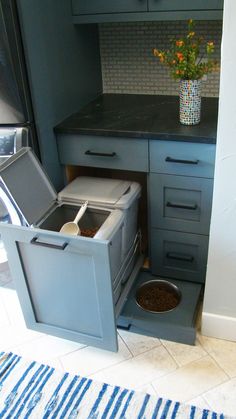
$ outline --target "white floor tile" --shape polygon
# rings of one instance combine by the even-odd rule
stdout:
[[[152,381],[157,378],[167,374],[175,370],[177,366],[174,360],[162,345],[132,359],[125,361],[118,365],[106,369],[92,376],[95,379],[112,384],[116,384],[124,387],[136,389]]]
[[[208,392],[203,395],[203,397],[207,402],[212,410],[214,410],[217,412],[222,412],[230,416],[236,417],[236,380],[235,378],[225,383],[220,385]]]
[[[80,350],[72,353],[65,356],[59,357],[65,371],[87,376],[115,364],[118,364],[132,356],[123,341],[120,339],[118,340],[119,346],[119,351],[116,353],[95,348],[91,347],[87,347]]]
[[[179,366],[183,366],[189,363],[199,359],[207,355],[207,353],[201,346],[198,341],[196,341],[196,345],[189,345],[168,341],[164,340],[160,340],[173,357]]]
[[[1,327],[5,327],[10,326],[10,322],[7,311],[5,307],[5,305],[1,297],[0,298],[0,325]]]
[[[161,345],[161,344],[160,340],[156,338],[143,335],[126,331],[119,329],[118,332],[121,337],[124,341],[125,343],[128,347],[133,356],[136,356],[149,350]]]
[[[151,382],[159,396],[171,398],[175,400],[184,401],[190,400],[198,396],[227,380],[227,376],[216,364],[209,356],[207,356],[197,361],[195,361],[180,368],[167,376]]]
[[[58,358],[63,355],[70,353],[79,349],[83,348],[85,346],[78,343],[63,339],[47,335],[43,335],[36,341],[31,341],[21,345],[17,347],[19,353],[23,356],[27,358],[33,359],[39,362],[46,363],[50,362],[51,359]]]
[[[223,340],[212,338],[201,336],[199,336],[200,343],[203,347],[216,361],[219,365],[231,378],[236,377],[236,342],[234,342]]]
[[[15,352],[16,350],[15,348],[19,345],[24,344],[27,342],[34,342],[34,345],[36,345],[35,341],[41,338],[42,334],[26,329],[26,327],[23,327],[1,326],[0,341],[0,349],[4,351],[10,351]]]
[[[11,326],[16,327],[25,327],[25,323],[18,297],[16,293],[15,289],[8,288],[7,286],[3,286],[5,287],[0,287],[0,296],[1,300],[3,303],[8,314],[8,316]]]

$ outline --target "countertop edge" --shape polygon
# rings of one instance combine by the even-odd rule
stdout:
[[[100,131],[88,129],[69,128],[65,128],[61,129],[56,127],[53,131],[57,134],[72,135],[83,135],[101,137],[101,136],[106,137],[111,137],[137,139],[143,139],[161,141],[161,140],[170,141],[188,142],[201,143],[216,144],[216,137],[208,137],[193,135],[185,134],[187,135],[164,133],[152,133],[146,132],[136,133],[128,131],[116,131],[98,130]]]

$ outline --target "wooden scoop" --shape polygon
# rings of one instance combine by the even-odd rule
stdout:
[[[80,235],[81,233],[78,223],[81,218],[85,212],[87,208],[88,204],[88,201],[84,201],[86,202],[82,205],[75,218],[74,221],[68,222],[63,225],[60,230],[60,232],[64,234],[75,235]]]

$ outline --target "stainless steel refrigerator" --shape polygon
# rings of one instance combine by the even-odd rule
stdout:
[[[16,2],[15,0],[0,0],[0,128],[13,127],[26,127],[29,131],[29,137],[30,145],[37,149],[37,143],[34,124],[33,112],[25,62]]]
[[[24,54],[17,8],[17,4],[15,0],[0,0],[0,164],[19,149],[23,146],[28,145],[32,147],[39,157],[39,152],[33,112]],[[4,197],[4,185],[0,182],[0,194],[3,194],[0,198],[0,221],[4,221],[11,222]]]

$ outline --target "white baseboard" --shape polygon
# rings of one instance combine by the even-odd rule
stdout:
[[[236,318],[219,315],[205,312],[202,312],[202,320],[201,333],[206,336],[233,341],[236,341]]]

